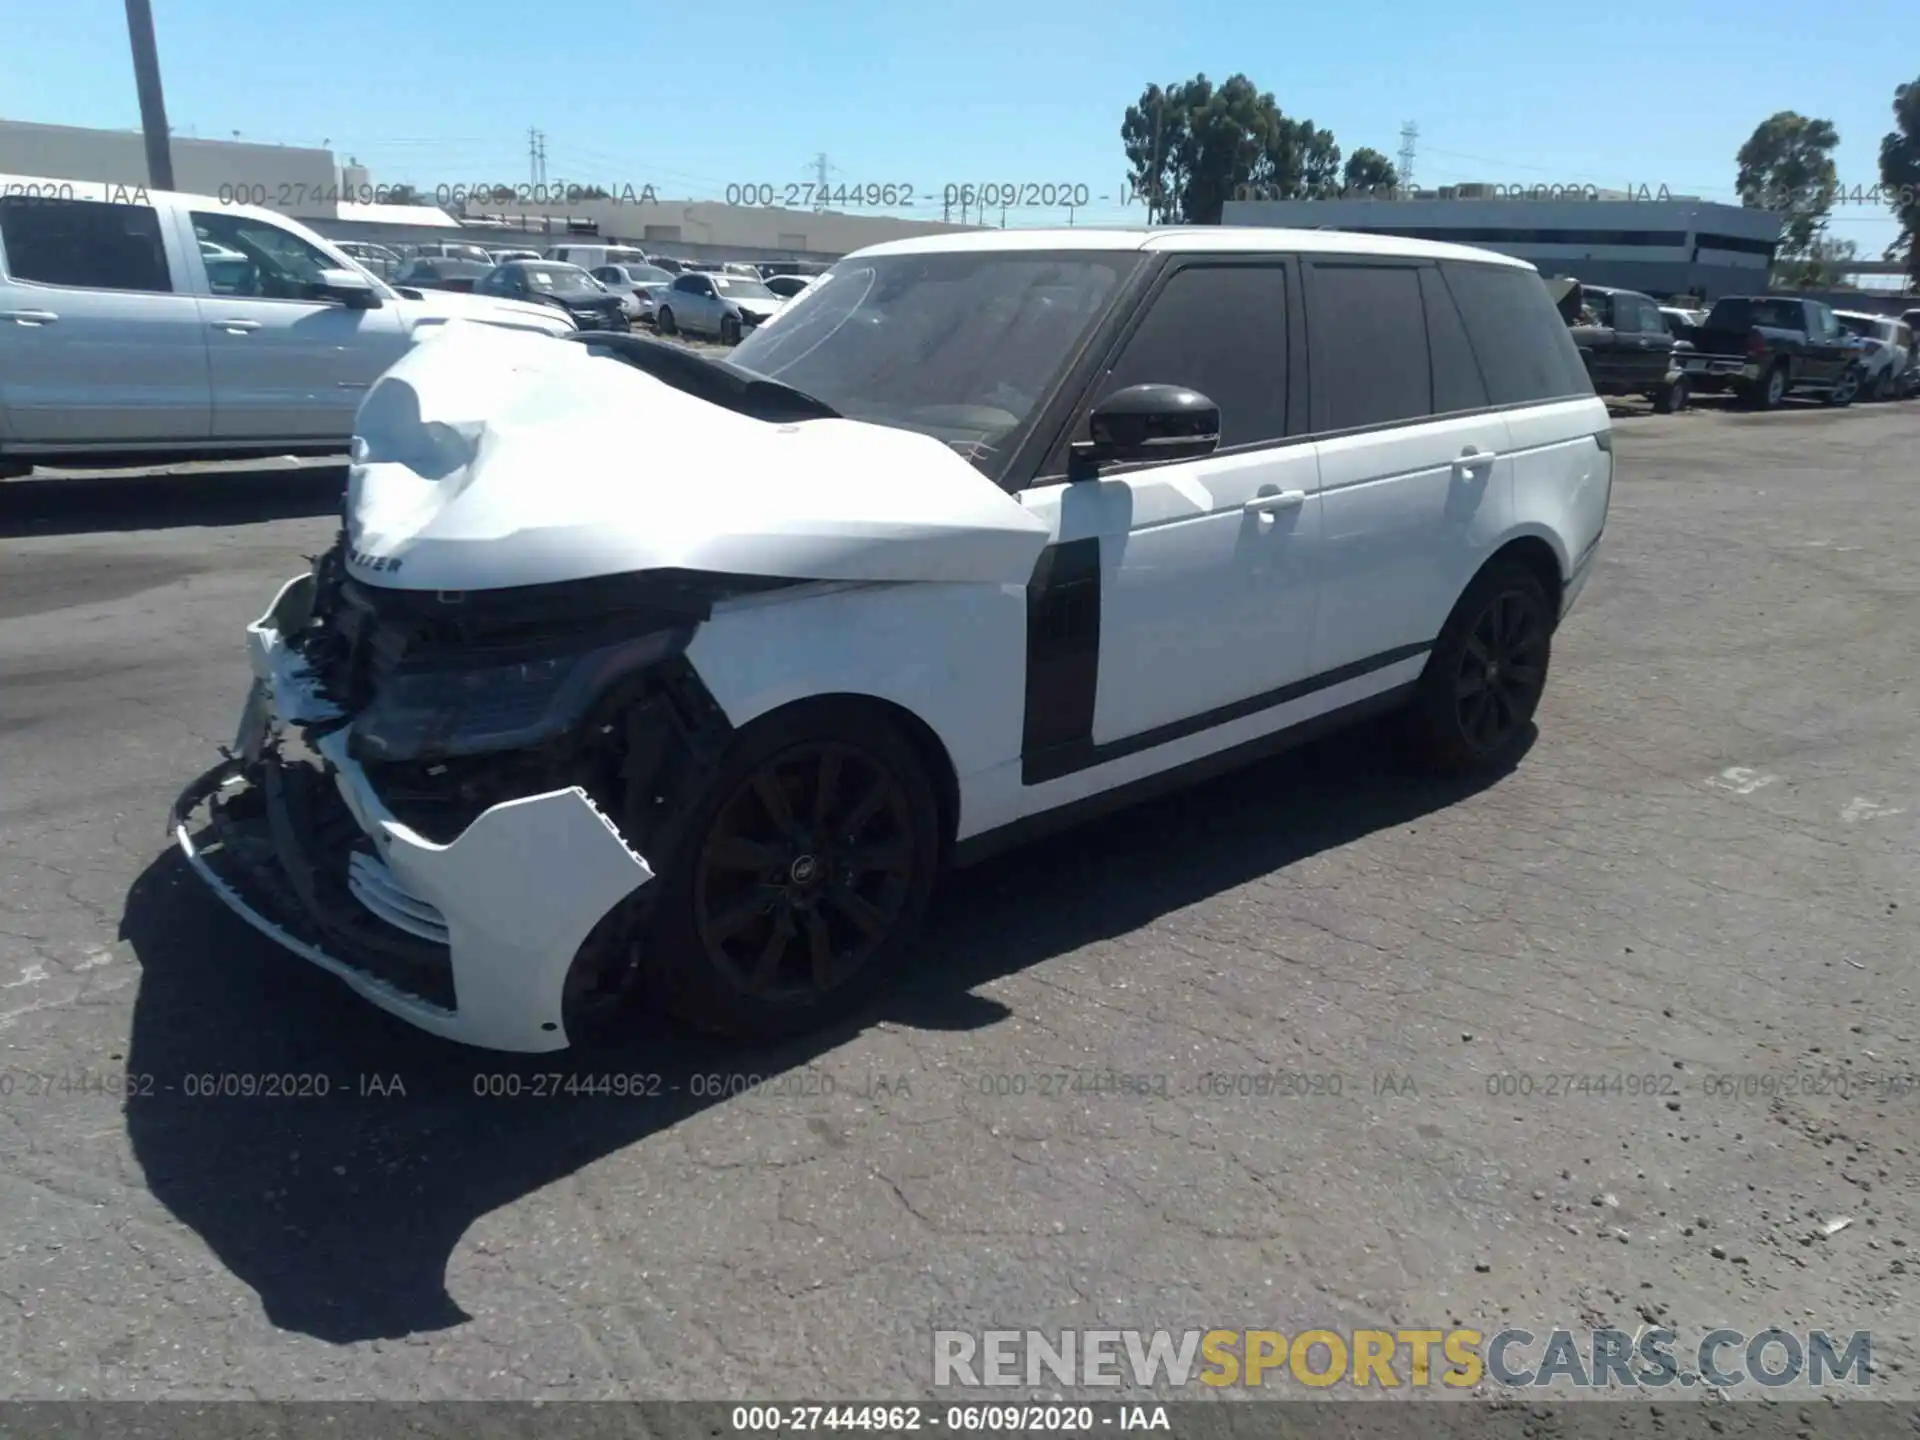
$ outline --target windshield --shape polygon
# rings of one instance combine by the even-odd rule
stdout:
[[[709,277],[718,291],[726,297],[737,299],[778,299],[760,280],[725,274],[714,274]]]
[[[563,265],[547,264],[527,267],[524,272],[529,287],[539,293],[561,295],[599,295],[604,288],[585,271],[577,267]]]
[[[633,266],[628,268],[628,274],[634,283],[670,283],[674,276],[661,268],[650,266]]]
[[[951,252],[842,262],[729,354],[732,363],[810,394],[850,418],[915,430],[946,441],[985,472],[997,473],[1128,274],[1140,263],[1137,252]]]

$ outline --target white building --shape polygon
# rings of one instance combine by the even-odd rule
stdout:
[[[1335,229],[1447,241],[1499,251],[1531,262],[1542,272],[1664,296],[1692,293],[1710,300],[1724,294],[1765,293],[1782,223],[1773,212],[1687,198],[1629,198],[1600,192],[1600,198],[1458,198],[1453,198],[1230,201],[1225,207],[1224,224]]]

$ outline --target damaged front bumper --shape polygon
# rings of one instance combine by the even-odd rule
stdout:
[[[232,755],[182,792],[168,823],[185,858],[223,901],[255,929],[332,974],[377,1006],[435,1035],[488,1049],[539,1053],[566,1048],[566,984],[576,956],[604,917],[654,875],[582,788],[573,786],[495,804],[444,845],[428,840],[393,815],[348,750],[345,727],[324,728],[339,715],[284,637],[301,623],[312,604],[313,577],[304,575],[285,585],[266,615],[247,629],[254,683]],[[306,742],[310,760],[290,761],[282,747]],[[308,743],[288,730],[319,725]]]

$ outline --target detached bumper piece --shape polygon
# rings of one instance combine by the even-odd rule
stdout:
[[[573,959],[602,918],[653,875],[582,789],[573,786],[492,805],[445,844],[429,840],[394,816],[347,750],[344,729],[314,730],[309,754],[295,757],[283,727],[326,718],[302,660],[282,643],[274,620],[294,590],[291,584],[268,616],[249,628],[249,646],[263,703],[250,703],[235,756],[201,776],[178,797],[169,825],[184,856],[218,896],[253,928],[340,979],[373,1004],[435,1035],[489,1049],[538,1053],[566,1047],[564,996]]]

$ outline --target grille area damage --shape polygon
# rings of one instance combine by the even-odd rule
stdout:
[[[690,664],[677,653],[620,678],[565,732],[511,752],[373,760],[360,755],[352,723],[395,677],[423,668],[485,665],[488,656],[559,639],[578,645],[644,628],[693,628],[728,582],[702,576],[622,577],[552,593],[457,596],[374,590],[345,578],[338,546],[287,589],[249,633],[257,686],[232,753],[179,797],[172,824],[183,850],[219,895],[251,924],[423,1028],[497,1049],[544,1050],[569,1044],[570,1031],[620,1003],[636,972],[653,873],[674,851],[677,828],[731,730]]]

